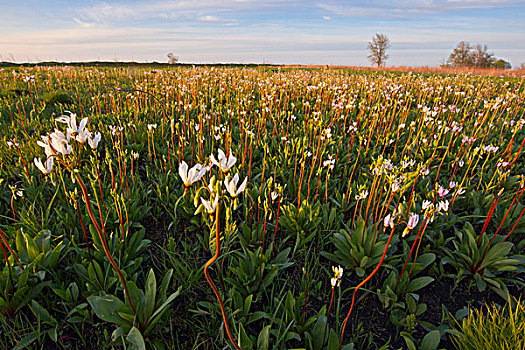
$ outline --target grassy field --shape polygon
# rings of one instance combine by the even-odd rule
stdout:
[[[8,67],[0,69],[0,250],[0,348],[85,349],[121,348],[146,349],[453,349],[461,335],[456,322],[488,303],[514,307],[525,291],[525,188],[524,165],[525,90],[523,77],[419,73],[417,69],[393,72],[338,69],[267,67]]]

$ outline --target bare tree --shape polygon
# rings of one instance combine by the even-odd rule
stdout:
[[[168,63],[171,64],[175,64],[179,61],[179,57],[174,55],[173,53],[168,53],[167,55],[168,59]]]
[[[476,67],[487,68],[492,66],[495,61],[494,54],[489,52],[486,44],[484,45],[478,44],[472,48],[471,57],[472,64]]]
[[[390,41],[385,34],[380,34],[376,33],[373,37],[371,42],[368,43],[368,48],[370,51],[370,55],[368,55],[368,59],[370,60],[372,64],[376,64],[378,67],[382,66],[389,57],[386,53],[386,51],[390,46]]]
[[[466,41],[462,41],[457,44],[457,46],[449,56],[447,61],[449,65],[456,67],[467,67],[473,65],[471,52],[472,48],[471,44]]]

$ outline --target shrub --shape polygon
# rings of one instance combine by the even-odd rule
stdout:
[[[66,92],[62,91],[52,91],[52,92],[45,93],[43,97],[46,104],[53,104],[51,105],[58,104],[69,104],[73,103],[71,98]]]

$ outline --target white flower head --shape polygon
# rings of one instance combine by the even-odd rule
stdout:
[[[41,137],[43,141],[37,141],[37,144],[45,149],[44,150],[46,157],[50,157],[56,155],[56,151],[51,145],[50,141],[49,136],[43,136]]]
[[[220,148],[218,151],[218,160],[217,160],[212,153],[210,156],[211,163],[219,167],[221,171],[226,172],[234,166],[237,160],[233,155],[230,149],[229,155],[227,158],[225,154]]]
[[[428,201],[429,200],[424,200],[422,205],[422,209],[425,210],[429,208],[433,205],[432,202]]]
[[[419,215],[414,213],[411,213],[411,215],[408,221],[407,226],[404,230],[402,234],[402,237],[405,237],[410,231],[411,230],[416,227],[419,221]]]
[[[70,138],[70,134],[68,131],[66,135],[57,129],[53,132],[53,133],[49,134],[49,141],[50,145],[55,151],[64,155],[70,154],[72,151],[72,147],[69,143]]]
[[[398,180],[394,180],[396,181],[393,181],[391,186],[391,190],[393,193],[397,192],[400,188],[400,184]]]
[[[334,273],[334,277],[338,279],[342,278],[343,274],[343,269],[340,265],[337,267],[332,266],[332,269]]]
[[[246,186],[247,182],[247,177],[246,177],[241,185],[237,188],[237,184],[239,180],[239,177],[237,173],[236,173],[231,181],[228,176],[224,181],[224,184],[228,192],[232,198],[236,198],[239,194],[243,192]]]
[[[394,225],[394,222],[395,218],[390,215],[392,214],[388,214],[384,219],[384,226],[385,228],[389,226],[393,229]]]
[[[201,202],[205,208],[209,215],[212,215],[215,211],[217,207],[219,197],[218,195],[214,195],[215,198],[213,198],[208,201],[204,199],[201,196]]]
[[[71,115],[63,115],[55,119],[57,121],[62,123],[67,124],[67,131],[68,135],[70,135],[76,140],[81,143],[85,143],[90,133],[86,128],[87,123],[89,119],[87,117],[83,118],[77,126],[76,115],[77,114],[67,111]]]
[[[46,175],[47,175],[52,172],[54,162],[54,158],[52,155],[45,160],[45,164],[42,163],[41,158],[34,158],[34,163],[40,171]]]
[[[414,213],[411,213],[410,217],[408,221],[407,226],[410,228],[408,229],[412,229],[416,227],[419,221],[419,215]]]
[[[182,161],[179,165],[179,175],[183,181],[185,187],[191,186],[194,183],[200,180],[207,170],[207,167],[203,167],[201,164],[196,164],[195,166],[188,170],[188,166],[186,162]]]
[[[94,133],[94,136],[89,134],[88,142],[89,146],[93,149],[96,149],[101,139],[101,133],[99,132]]]
[[[458,188],[456,191],[455,195],[457,196],[459,195],[463,195],[466,191],[466,190],[462,188]]]
[[[449,190],[444,188],[440,185],[438,187],[438,193],[440,197],[442,197],[446,196],[449,192]]]
[[[343,276],[343,268],[340,266],[336,267],[332,266],[332,271],[334,272],[334,276],[335,277],[331,278],[331,283],[332,287],[340,286],[340,283]]]
[[[441,201],[438,203],[437,210],[438,212],[443,211],[443,212],[447,212],[449,208],[449,201],[447,200],[443,201]]]

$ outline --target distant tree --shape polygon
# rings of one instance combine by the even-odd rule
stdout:
[[[386,53],[386,51],[390,46],[390,41],[388,37],[384,34],[380,34],[376,33],[368,44],[368,48],[370,51],[370,55],[368,55],[368,59],[370,60],[372,64],[377,65],[377,67],[384,66],[385,62],[389,57]]]
[[[509,69],[511,68],[510,63],[502,59],[495,58],[493,53],[489,53],[488,50],[487,45],[483,45],[479,44],[473,45],[466,41],[460,41],[456,47],[445,61],[444,66],[455,67],[469,67],[486,68]]]
[[[498,59],[494,62],[492,63],[492,67],[499,69],[510,69],[512,68],[511,64],[503,59]]]
[[[175,64],[179,61],[179,57],[174,55],[173,53],[168,53],[167,55],[168,59],[168,63],[171,64]]]
[[[456,67],[468,67],[473,65],[471,52],[472,48],[470,43],[466,41],[462,41],[457,44],[457,46],[449,56],[447,60],[448,65]]]
[[[470,53],[471,61],[473,66],[481,68],[490,68],[495,61],[494,54],[489,52],[486,44],[484,45],[479,44],[475,45]]]

